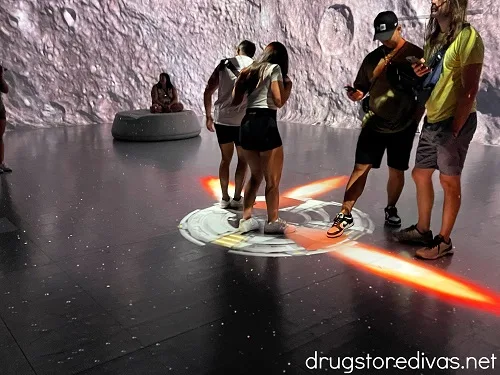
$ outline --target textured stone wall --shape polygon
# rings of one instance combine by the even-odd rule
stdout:
[[[9,70],[5,76],[11,86],[11,93],[3,98],[7,107],[10,126],[51,126],[74,125],[111,121],[118,110],[149,107],[151,86],[163,70],[170,73],[186,107],[202,114],[202,96],[205,83],[219,58],[233,55],[234,47],[241,39],[250,39],[258,44],[258,54],[268,42],[279,40],[288,46],[291,58],[291,77],[294,81],[294,93],[289,103],[280,113],[282,119],[307,125],[318,124],[336,127],[358,127],[359,106],[346,100],[342,87],[353,80],[364,55],[378,45],[372,41],[372,20],[379,11],[392,9],[402,18],[406,36],[412,42],[422,45],[425,15],[429,13],[430,0],[346,0],[337,2],[322,0],[128,0],[0,0],[0,22],[1,61]],[[499,2],[495,0],[470,1],[471,16],[470,20],[480,31],[486,43],[487,52],[484,75],[479,96],[480,127],[475,140],[486,143],[500,144],[499,65]]]

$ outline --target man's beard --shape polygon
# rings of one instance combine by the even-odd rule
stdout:
[[[443,12],[442,13],[441,8],[444,7],[447,1],[445,1],[439,6],[434,5],[436,4],[432,4],[431,9],[431,17],[435,17],[434,18],[438,16],[445,17],[449,15],[450,14],[449,10],[448,12]]]
[[[436,16],[439,11],[439,7],[437,7],[437,6],[433,4],[431,7],[431,16]]]

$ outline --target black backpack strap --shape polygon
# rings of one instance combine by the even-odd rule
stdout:
[[[222,60],[221,61],[219,65],[219,70],[221,71],[225,69],[227,69],[233,73],[236,77],[238,77],[240,73],[236,68],[232,62],[228,59],[227,58]]]

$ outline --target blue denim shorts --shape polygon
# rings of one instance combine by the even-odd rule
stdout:
[[[431,124],[427,122],[427,117],[425,120],[416,153],[415,168],[430,169],[434,169],[439,170],[443,175],[456,176],[461,174],[463,169],[468,149],[477,128],[477,113],[473,112],[469,116],[465,124],[456,138],[452,134],[452,126],[453,118],[448,119],[440,122]]]

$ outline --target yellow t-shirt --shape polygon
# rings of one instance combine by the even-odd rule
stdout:
[[[439,122],[450,118],[454,116],[462,85],[461,80],[462,68],[467,65],[474,64],[482,64],[484,57],[484,44],[478,32],[472,26],[466,26],[459,34],[455,40],[449,47],[446,52],[444,57],[442,74],[431,95],[426,104],[428,123],[434,123]],[[425,55],[428,60],[428,46],[424,46]],[[475,101],[471,112],[476,112],[476,105]]]

